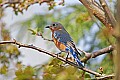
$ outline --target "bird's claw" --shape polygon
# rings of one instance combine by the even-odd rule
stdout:
[[[68,59],[69,53],[68,53],[66,58],[66,62]]]
[[[59,54],[63,53],[61,52],[57,53],[56,54],[58,58],[59,56]]]

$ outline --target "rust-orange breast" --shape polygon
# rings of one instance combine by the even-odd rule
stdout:
[[[52,36],[54,42],[57,48],[61,50],[61,51],[65,51],[66,47],[65,45],[60,42],[56,41],[58,40],[53,37],[55,36]]]

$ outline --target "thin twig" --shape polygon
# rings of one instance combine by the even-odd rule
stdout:
[[[87,55],[87,52],[84,51],[78,48],[77,49],[86,55]]]
[[[97,2],[94,0],[90,0],[88,1],[93,2],[91,3],[98,7],[102,10],[103,10],[102,6]]]
[[[84,71],[94,75],[97,76],[101,77],[105,77],[107,75],[102,75],[98,73],[93,71],[86,68],[83,68],[74,63],[63,58],[59,56],[54,53],[52,53],[48,51],[34,46],[20,43],[21,42],[17,42],[16,40],[12,41],[1,41],[0,44],[15,44],[19,46],[19,47],[23,47],[33,49],[38,51],[41,52],[45,53],[60,60],[64,62],[69,64],[70,65],[78,68]]]
[[[49,39],[43,38],[45,37],[41,34],[43,33],[38,33],[35,35],[40,36],[42,36],[40,37],[44,39],[42,40],[45,40],[53,42],[54,41]]]

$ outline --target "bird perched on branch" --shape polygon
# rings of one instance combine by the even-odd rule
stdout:
[[[78,51],[75,45],[75,44],[69,34],[65,29],[62,24],[61,24],[57,22],[54,22],[50,25],[46,26],[46,28],[49,28],[52,32],[52,38],[56,46],[61,52],[65,52],[68,53],[67,57],[67,59],[70,52],[79,66],[84,67],[78,56],[79,55],[81,55]]]

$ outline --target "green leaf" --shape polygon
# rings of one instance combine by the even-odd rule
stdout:
[[[32,32],[32,35],[36,35],[37,33],[37,31],[32,29],[27,29]]]
[[[18,15],[18,11],[14,11],[15,15]]]
[[[34,74],[34,70],[31,66],[27,66],[24,71],[24,74],[27,74],[29,75],[27,76],[33,76]],[[28,73],[29,73],[30,74],[28,74]]]
[[[51,10],[55,7],[51,6],[50,5],[49,10]]]
[[[34,73],[35,71],[31,66],[27,66],[26,68],[22,70],[20,67],[15,73],[17,77],[14,79],[19,80],[24,80],[28,79],[29,80],[33,80]]]
[[[6,74],[8,71],[8,67],[5,65],[3,65],[0,69],[0,73],[2,74]]]
[[[86,72],[85,77],[86,78],[92,79],[91,78],[90,74],[87,74]]]

